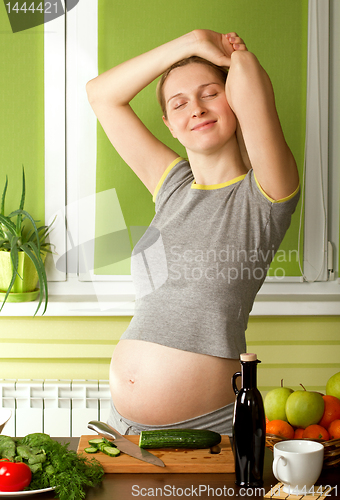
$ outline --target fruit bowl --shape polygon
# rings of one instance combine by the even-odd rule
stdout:
[[[319,442],[324,445],[324,467],[334,467],[340,465],[340,439],[335,439],[324,441],[319,439],[301,438],[304,439],[311,440]],[[275,444],[281,441],[288,440],[277,435],[266,433],[266,446],[272,450]]]

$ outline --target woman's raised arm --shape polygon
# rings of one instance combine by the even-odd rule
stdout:
[[[105,72],[87,83],[86,89],[89,101],[107,136],[119,154],[152,193],[166,168],[178,155],[157,139],[144,125],[136,115],[130,106],[130,102],[137,94],[165,71],[169,67],[177,61],[194,55],[208,59],[218,65],[230,66],[230,56],[224,48],[225,40],[223,35],[209,30],[195,30],[125,62]]]
[[[86,88],[89,101],[95,113],[110,141],[119,154],[152,193],[164,171],[167,167],[178,155],[157,139],[144,125],[134,112],[129,103],[138,93],[156,78],[179,57],[185,57],[191,42],[190,36],[186,35],[179,39],[175,40],[125,62],[105,72],[87,83]]]
[[[234,32],[227,36],[231,43],[237,43],[236,47],[244,50],[235,50],[231,56],[231,62],[226,87],[226,93],[228,101],[236,116],[240,125],[251,164],[258,182],[266,194],[274,200],[279,200],[289,196],[295,191],[299,183],[298,172],[294,158],[285,140],[277,112],[272,85],[268,75],[259,62],[255,55],[246,50],[242,40]]]

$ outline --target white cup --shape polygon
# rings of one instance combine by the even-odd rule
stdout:
[[[323,467],[324,449],[322,444],[314,441],[304,440],[289,440],[282,441],[274,445],[273,475],[283,484],[283,491],[290,494],[307,494],[315,484],[319,477]]]

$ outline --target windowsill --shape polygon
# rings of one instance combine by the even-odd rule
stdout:
[[[323,283],[265,283],[261,289],[255,301],[251,316],[305,316],[340,315],[340,284],[336,281]],[[65,293],[60,293],[60,285],[51,283],[49,299],[47,310],[44,316],[129,316],[133,316],[135,305],[133,293],[127,288],[124,294],[106,295],[96,295],[88,284],[83,284],[86,293],[80,293],[78,287],[65,287],[66,283],[62,285],[67,289]],[[19,303],[6,303],[0,317],[11,316],[33,316],[37,306],[38,300],[33,302]],[[38,312],[37,317],[41,316],[43,305]]]

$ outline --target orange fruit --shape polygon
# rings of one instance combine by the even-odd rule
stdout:
[[[294,433],[294,439],[301,439],[302,437],[302,433],[303,435],[304,429],[302,428],[297,428]]]
[[[339,439],[340,437],[340,419],[336,419],[338,420],[333,420],[333,421],[328,428],[329,436],[330,434],[330,439]]]
[[[282,420],[273,420],[268,423],[267,424],[266,429],[266,433],[273,434],[280,437],[288,439],[293,439],[294,437],[294,430],[292,426],[287,422]]]
[[[323,395],[324,403],[325,403],[323,416],[319,422],[319,424],[327,429],[333,420],[340,419],[340,399],[334,396],[328,395]]]
[[[325,428],[318,424],[314,424],[307,426],[303,433],[302,437],[304,438],[325,440],[325,441],[329,440],[329,434],[326,428]]]

